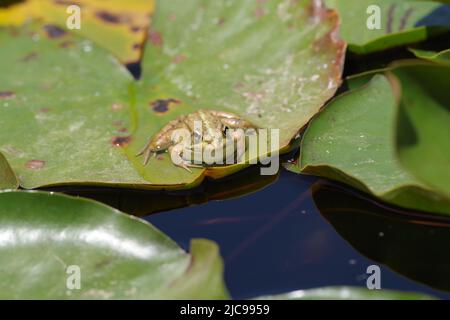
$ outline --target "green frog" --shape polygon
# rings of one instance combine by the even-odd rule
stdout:
[[[202,167],[205,163],[198,165],[192,164],[192,159],[202,159],[203,151],[207,150],[210,154],[216,151],[224,150],[228,144],[233,144],[241,139],[245,138],[244,130],[257,128],[252,123],[235,114],[228,112],[205,109],[201,109],[195,112],[181,116],[167,123],[158,133],[153,136],[142,150],[137,156],[143,155],[143,166],[147,165],[151,155],[168,151],[176,154],[180,160],[173,163],[191,172],[190,167]],[[227,139],[227,130],[234,129],[230,135],[231,139]],[[223,152],[225,158],[227,153]]]

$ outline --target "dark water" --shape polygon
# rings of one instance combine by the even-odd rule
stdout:
[[[246,298],[295,290],[326,286],[344,285],[366,287],[367,271],[369,265],[375,264],[381,267],[381,288],[422,292],[446,299],[450,299],[450,218],[431,214],[409,211],[384,204],[356,191],[329,181],[282,170],[278,176],[261,176],[258,167],[252,167],[222,180],[207,181],[197,188],[188,191],[164,192],[97,188],[58,190],[104,202],[125,212],[142,217],[162,230],[187,251],[192,238],[206,238],[218,242],[225,265],[225,278],[228,289],[234,298]]]
[[[322,286],[339,285],[366,286],[366,267],[375,263],[381,267],[381,287],[386,288],[429,293],[442,298],[449,298],[450,294],[433,289],[424,283],[429,283],[450,288],[450,276],[448,247],[449,241],[439,244],[441,240],[450,239],[450,228],[411,224],[409,214],[379,205],[364,197],[318,179],[297,175],[283,170],[276,182],[255,193],[229,200],[213,201],[203,204],[146,216],[145,219],[155,225],[188,250],[190,239],[199,237],[211,239],[219,244],[225,263],[225,280],[233,298],[244,298]],[[428,239],[418,239],[429,242],[436,237],[441,250],[431,250],[436,256],[422,257],[423,253],[430,254],[430,248],[417,248],[416,232]],[[379,263],[386,261],[412,278],[420,279],[422,283],[416,282]],[[401,256],[401,262],[407,266],[397,266],[395,251],[411,250],[411,255]],[[406,241],[395,241],[392,245],[392,233]],[[360,252],[355,250],[353,242],[360,243]],[[419,215],[415,220],[428,219]],[[352,228],[358,229],[357,234],[352,234]],[[447,280],[440,279],[438,275],[446,276]],[[364,250],[371,259],[361,254]],[[429,261],[415,261],[425,258]],[[403,248],[398,245],[415,247]],[[338,233],[344,234],[346,239]]]

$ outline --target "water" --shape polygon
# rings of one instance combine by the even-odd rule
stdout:
[[[255,193],[234,199],[219,201],[212,201],[204,204],[147,216],[144,218],[172,237],[184,249],[188,250],[190,239],[199,237],[213,240],[218,243],[225,263],[225,281],[233,298],[249,298],[255,296],[323,286],[337,285],[366,286],[366,267],[373,264],[381,265],[381,284],[383,288],[422,292],[449,299],[449,294],[413,281],[366,257],[352,247],[320,213],[311,195],[314,188],[319,189],[315,193],[315,197],[322,197],[331,208],[336,208],[332,198],[339,188],[320,180],[283,171],[276,182]],[[389,215],[394,214],[391,208],[383,208],[356,194],[352,195],[347,192],[347,197],[352,197],[375,207]],[[371,236],[377,241],[381,242],[389,235],[388,231],[379,231]],[[389,220],[376,227],[380,229],[392,227],[393,222]],[[347,207],[342,209],[351,211],[351,200],[346,199]],[[360,215],[373,214],[368,210]],[[344,199],[341,193],[339,199]],[[355,223],[355,228],[361,226]],[[405,237],[411,236],[408,232]],[[326,199],[328,193],[331,197]]]
[[[239,299],[317,287],[343,285],[366,287],[367,266],[375,264],[381,267],[381,288],[428,293],[440,298],[450,299],[450,253],[447,246],[450,241],[450,218],[409,211],[383,204],[363,194],[337,184],[310,176],[299,175],[282,170],[278,176],[260,176],[258,167],[252,167],[225,179],[206,182],[194,190],[166,193],[162,192],[99,188],[91,188],[59,190],[104,202],[125,212],[139,216],[153,224],[167,234],[187,251],[191,238],[206,238],[218,242],[225,266],[225,280],[232,297]]]

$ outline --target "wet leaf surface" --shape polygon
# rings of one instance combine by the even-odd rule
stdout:
[[[222,278],[222,262],[216,245],[212,242],[202,239],[192,239],[189,255],[182,251],[173,241],[151,225],[106,206],[89,200],[50,193],[48,192],[0,192],[0,227],[2,271],[0,286],[0,296],[5,299],[197,299],[219,299],[228,297]],[[69,276],[78,274],[75,268],[79,268],[81,289],[72,289],[66,287],[66,283],[77,285],[75,280]]]

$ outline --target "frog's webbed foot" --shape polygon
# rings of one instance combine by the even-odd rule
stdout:
[[[176,152],[177,156],[178,154],[178,158],[175,162],[172,158],[172,161],[175,165],[184,169],[191,173],[193,171],[189,168],[202,168],[202,166],[193,164],[182,157],[183,152],[185,152],[187,147],[183,145],[176,145],[169,148],[169,152],[172,157],[172,152]]]
[[[156,152],[153,152],[151,148],[150,147],[150,143],[149,143],[135,156],[139,156],[143,155],[144,157],[143,164],[144,166],[148,164],[149,159],[152,153],[156,156]]]

